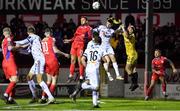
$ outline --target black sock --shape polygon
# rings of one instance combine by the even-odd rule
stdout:
[[[134,73],[133,74],[133,83],[136,84],[138,83],[138,73],[136,72]]]

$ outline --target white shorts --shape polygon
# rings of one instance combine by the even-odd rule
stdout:
[[[114,55],[115,54],[113,49],[112,46],[102,46],[102,50],[103,48],[104,55],[113,54]]]
[[[45,60],[43,56],[42,58],[41,58],[34,60],[34,63],[30,70],[30,73],[35,74],[44,74],[44,72]]]
[[[99,87],[99,67],[98,69],[94,68],[88,69],[86,67],[86,78],[85,79],[90,81],[90,84],[95,87]]]

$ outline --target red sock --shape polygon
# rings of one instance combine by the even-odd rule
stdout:
[[[55,85],[53,84],[51,84],[50,88],[50,92],[53,94],[55,90]]]
[[[81,63],[79,66],[79,73],[82,78],[84,74],[84,67]]]
[[[14,89],[10,92],[9,97],[14,97],[15,91]]]
[[[74,74],[75,68],[75,64],[71,64],[70,67],[70,75],[73,76]]]
[[[152,92],[153,88],[154,87],[149,87],[147,91],[147,96],[150,96]]]
[[[166,83],[162,83],[162,91],[165,92],[166,92]]]
[[[12,93],[13,88],[14,88],[16,83],[14,82],[10,82],[7,88],[6,89],[5,93],[9,95],[10,93],[11,91]]]
[[[46,94],[43,90],[42,95],[42,96],[46,97]],[[47,85],[49,89],[51,84],[49,83],[47,83],[47,84]]]

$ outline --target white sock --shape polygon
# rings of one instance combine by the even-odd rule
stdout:
[[[42,96],[41,99],[45,99],[45,96]]]
[[[103,63],[104,68],[106,72],[106,73],[108,76],[109,78],[111,76],[110,72],[108,70],[108,63]]]
[[[40,85],[43,91],[48,95],[48,99],[50,99],[54,98],[51,93],[49,89],[44,81],[43,81],[38,85]]]
[[[92,93],[93,105],[97,105],[97,93],[98,92],[94,91]]]
[[[35,87],[36,89],[35,84],[33,80],[29,81],[28,80],[29,87],[33,97],[36,98]]]
[[[12,99],[12,97],[9,97],[8,100],[11,101]]]
[[[115,69],[116,77],[119,76],[120,76],[118,68],[117,62],[114,62],[113,65],[114,71]]]
[[[6,93],[3,94],[5,95],[3,96],[8,97],[8,94]]]
[[[82,89],[86,89],[95,90],[97,89],[95,87],[84,82],[81,86],[82,86]]]

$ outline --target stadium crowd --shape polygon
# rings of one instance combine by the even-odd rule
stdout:
[[[163,54],[165,55],[177,64],[179,64],[180,62],[180,57],[179,59],[180,53],[180,27],[177,27],[175,24],[171,23],[167,23],[167,25],[161,26],[154,26],[153,29],[153,47],[161,49]],[[65,44],[63,43],[63,39],[68,39],[72,38],[76,28],[77,28],[78,24],[74,24],[76,23],[71,18],[69,22],[65,19],[62,20],[64,21],[58,21],[58,20],[54,23],[52,27],[53,31],[53,34],[56,40],[56,44],[58,48],[64,52],[68,53],[70,52],[71,44]],[[21,40],[25,38],[23,37],[27,37],[26,28],[25,23],[20,18],[16,17],[10,21],[10,24],[5,23],[1,22],[0,25],[0,41],[1,43],[3,38],[2,35],[2,29],[7,26],[9,26],[12,30],[14,36],[15,34],[15,40]],[[145,22],[141,21],[138,18],[136,21],[135,19],[136,35],[137,39],[136,46],[138,53],[139,57],[137,58],[145,58],[144,52],[145,50]],[[113,37],[110,42],[115,52],[118,64],[125,64],[126,58],[126,54],[124,45],[123,41],[123,37]],[[17,54],[16,59],[18,66],[24,67],[28,66],[33,63],[32,57],[28,56],[24,56],[21,54]],[[45,22],[39,22],[35,24],[36,32],[40,37],[43,37],[43,30],[49,25]],[[69,59],[63,58],[65,59],[60,59],[61,64],[65,67],[69,65],[70,61]],[[142,60],[138,59],[138,64],[144,64],[144,60]],[[27,57],[30,61],[28,63],[23,61],[22,59],[27,59]],[[0,59],[1,60],[2,60],[2,56],[1,54]]]

